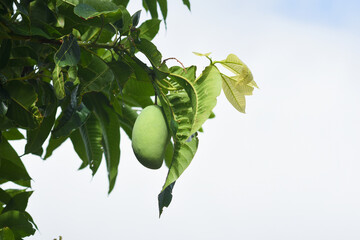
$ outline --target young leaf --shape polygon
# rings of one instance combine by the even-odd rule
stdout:
[[[245,113],[245,108],[246,104],[245,95],[241,94],[236,88],[235,86],[236,82],[230,78],[225,75],[222,75],[223,79],[222,85],[225,95],[228,100],[233,106],[235,108],[240,112]]]
[[[237,81],[242,83],[247,84],[251,83],[253,80],[253,76],[250,70],[237,56],[233,54],[229,54],[227,58],[224,60],[219,62],[224,66],[224,67],[228,69],[232,72],[237,75]]]

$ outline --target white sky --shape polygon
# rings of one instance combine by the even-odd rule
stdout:
[[[222,94],[214,111],[217,117],[204,125],[205,133],[200,135],[199,149],[192,163],[175,185],[173,202],[158,220],[157,196],[166,177],[166,168],[156,171],[145,169],[136,161],[126,135],[122,134],[122,150],[118,181],[112,194],[107,196],[108,185],[104,164],[92,180],[90,170],[76,171],[80,164],[69,142],[54,153],[53,157],[45,162],[33,156],[23,158],[34,181],[33,186],[35,192],[30,200],[28,209],[41,230],[32,239],[52,239],[62,234],[64,240],[135,239],[182,239],[311,240],[360,239],[360,189],[358,185],[360,181],[360,133],[359,94],[360,44],[359,18],[356,14],[360,9],[359,4],[349,1],[250,1],[198,1],[193,0],[191,13],[177,0],[169,3],[168,30],[160,33],[155,42],[165,58],[176,57],[186,65],[206,66],[207,60],[195,56],[190,52],[213,52],[213,60],[223,60],[229,52],[238,55],[251,69],[260,89],[254,91],[254,96],[247,97],[247,114],[238,113]]]

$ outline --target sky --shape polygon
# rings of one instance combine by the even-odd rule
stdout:
[[[165,166],[156,172],[141,166],[133,155],[130,142],[123,132],[121,142],[121,159],[118,178],[114,191],[108,196],[107,191],[108,186],[105,165],[101,166],[96,176],[92,179],[90,170],[76,171],[81,163],[68,142],[54,153],[53,157],[45,162],[32,155],[22,158],[32,178],[34,193],[27,208],[41,230],[32,239],[53,239],[61,235],[64,240],[133,239],[191,239],[298,240],[302,239],[317,240],[360,239],[360,189],[357,185],[360,181],[360,149],[358,145],[360,141],[359,83],[360,55],[360,3],[356,1],[329,1],[262,0],[246,1],[224,0],[192,1],[192,11],[188,12],[179,0],[170,2],[166,31],[164,27],[154,41],[165,58],[176,57],[186,66],[197,65],[201,70],[208,63],[206,59],[196,56],[192,52],[211,52],[214,60],[226,59],[227,54],[234,53],[249,66],[260,89],[254,90],[254,95],[247,98],[246,114],[237,113],[222,93],[214,110],[217,117],[205,123],[198,150],[192,163],[176,183],[170,207],[164,210],[162,217],[158,218],[157,196],[163,184],[167,171]],[[139,5],[132,3],[129,11],[134,12],[139,9]],[[150,16],[143,13],[143,19]],[[21,141],[17,147],[21,151]]]

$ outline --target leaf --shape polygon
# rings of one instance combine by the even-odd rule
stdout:
[[[29,218],[29,215],[23,212],[15,211],[9,211],[0,215],[0,228],[9,227],[13,232],[21,237],[24,237],[29,236],[34,234],[36,230],[31,222],[32,219]]]
[[[78,74],[81,84],[81,95],[87,92],[96,91],[101,91],[108,95],[111,84],[114,79],[114,75],[112,71],[109,67],[103,60],[96,56],[92,54],[88,54],[86,60],[85,59],[81,61],[81,65],[79,65]]]
[[[108,64],[114,75],[114,77],[120,90],[124,87],[125,83],[129,80],[130,77],[133,72],[131,67],[126,63],[120,60],[116,61],[113,61],[109,63]]]
[[[57,65],[56,65],[53,71],[52,75],[52,79],[55,92],[56,97],[61,100],[62,99],[65,97],[65,93],[64,82],[65,82],[63,72],[62,74],[61,67]]]
[[[218,70],[215,66],[210,65],[206,68],[198,78],[194,80],[193,77],[195,73],[196,69],[194,67],[187,70],[186,74],[183,69],[178,67],[173,68],[172,73],[169,75],[172,77],[185,89],[190,98],[192,104],[193,114],[194,117],[192,123],[191,135],[198,131],[202,125],[209,117],[212,111],[215,106],[217,101],[216,99],[219,95],[221,90],[221,76]]]
[[[15,181],[21,181],[19,180],[25,181],[26,186],[30,187],[30,181],[31,179],[20,158],[16,152],[8,142],[6,139],[2,138],[0,142],[0,180]]]
[[[3,132],[2,133],[3,137],[4,137],[8,140],[20,140],[26,138],[23,135],[18,129],[14,128],[9,128],[11,129],[8,129]]]
[[[52,135],[56,138],[64,136],[68,136],[72,131],[78,128],[84,124],[90,115],[90,111],[87,109],[85,105],[81,103],[72,114],[70,112],[64,111],[59,120],[59,124],[56,126],[52,132]],[[69,106],[70,110],[68,111],[72,111],[73,107]]]
[[[238,91],[235,87],[236,82],[232,81],[231,78],[228,77],[224,75],[222,75],[223,77],[223,84],[222,84],[225,95],[229,102],[240,112],[245,113],[245,107],[246,103],[245,96]]]
[[[140,19],[141,14],[141,10],[137,11],[132,17],[132,24],[135,28],[138,24]]]
[[[50,133],[54,123],[56,114],[56,110],[49,116],[44,118],[41,124],[38,128],[30,130],[27,131],[27,143],[25,147],[25,154],[31,153],[35,154],[41,150],[42,152],[42,146],[45,141]]]
[[[211,52],[207,53],[202,54],[204,53],[202,53],[194,52],[192,53],[198,56],[204,56],[209,57],[211,54]]]
[[[168,207],[170,204],[173,196],[172,195],[172,191],[174,187],[175,183],[174,181],[172,184],[171,184],[164,190],[158,195],[158,199],[159,213],[159,217],[161,216],[164,207]]]
[[[63,38],[63,42],[59,50],[55,53],[54,57],[54,61],[56,65],[60,67],[71,66],[76,66],[80,59],[80,48],[75,37],[71,34],[67,37],[67,36]]]
[[[157,19],[150,19],[141,24],[139,28],[140,30],[139,38],[142,38],[150,41],[155,37],[159,30],[160,26],[161,20]]]
[[[233,54],[229,54],[227,58],[224,60],[219,62],[224,66],[224,67],[228,69],[232,72],[237,75],[237,81],[242,83],[247,84],[251,83],[253,80],[253,76],[250,70],[237,56]]]
[[[10,228],[6,227],[5,227],[1,229],[0,230],[0,239],[3,240],[15,240],[14,234],[13,233]]]
[[[102,139],[102,133],[99,121],[97,119],[93,114],[90,114],[90,116],[84,125],[83,125],[79,128],[82,139],[85,147],[87,159],[93,174],[94,176],[97,170],[100,165],[103,151],[101,143]]]
[[[55,137],[51,135],[48,145],[46,149],[46,154],[45,152],[44,160],[45,160],[50,157],[55,149],[56,149],[64,142],[68,139],[68,136],[64,136],[57,138],[53,138]]]
[[[161,12],[164,20],[165,22],[166,25],[167,11],[168,9],[167,4],[167,0],[157,0],[160,7]]]
[[[190,2],[189,0],[183,0],[183,4],[186,5],[190,12],[191,9]]]
[[[16,210],[22,212],[24,212],[28,204],[29,197],[31,196],[33,192],[32,191],[28,191],[26,192],[21,192],[12,197],[7,203],[5,208],[3,209],[2,213],[4,213],[12,210]]]
[[[130,139],[132,139],[132,131],[136,118],[138,117],[138,113],[126,104],[123,104],[122,106],[121,113],[117,112],[119,114],[118,117],[120,121],[120,125],[124,130]]]
[[[156,19],[158,18],[157,7],[157,0],[143,0],[143,3],[145,3],[148,10],[150,11],[151,17]]]
[[[115,184],[116,179],[118,171],[118,167],[120,159],[120,125],[119,120],[116,114],[110,105],[106,97],[99,93],[91,93],[84,95],[84,100],[87,105],[94,111],[95,115],[99,121],[102,131],[102,144],[106,161],[109,183],[109,193],[111,192]]]
[[[7,39],[3,39],[1,43],[0,52],[0,69],[4,68],[6,66],[10,56],[12,45],[12,40]]]
[[[79,170],[84,168],[88,166],[89,165],[89,161],[86,150],[85,145],[85,144],[80,133],[80,129],[77,129],[71,133],[70,138],[74,149],[77,154],[82,161],[82,163],[80,167],[79,166]]]
[[[35,104],[37,100],[37,95],[33,87],[29,84],[25,82],[21,81],[10,81],[6,84],[5,88],[11,100],[6,114],[7,117],[15,122],[22,127],[27,128],[33,128],[37,127],[42,120],[42,116],[39,111]]]

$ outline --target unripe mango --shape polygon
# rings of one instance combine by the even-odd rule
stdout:
[[[156,105],[152,105],[143,109],[139,116],[137,118],[134,125],[132,133],[132,147],[136,157],[141,164],[148,168],[152,169],[156,169],[160,168],[163,162],[166,145],[168,141],[169,134],[165,118],[160,107]]]

